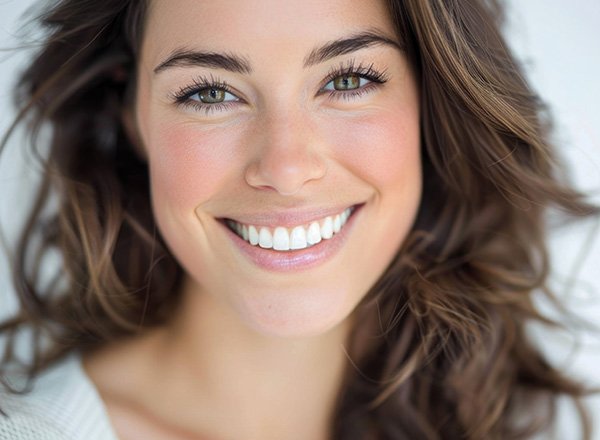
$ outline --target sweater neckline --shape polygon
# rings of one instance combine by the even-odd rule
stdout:
[[[97,388],[85,371],[82,362],[82,354],[77,351],[68,355],[65,359],[49,369],[39,380],[43,384],[40,391],[42,400],[46,398],[48,404],[46,410],[48,416],[53,418],[62,428],[69,437],[74,439],[99,440],[119,440],[111,423],[106,406]]]

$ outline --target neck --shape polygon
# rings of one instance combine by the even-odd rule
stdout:
[[[217,421],[217,426],[210,426],[210,430],[225,438],[327,438],[331,419],[346,365],[346,358],[343,346],[348,333],[349,322],[343,323],[324,334],[308,337],[279,337],[258,333],[239,320],[234,311],[217,298],[203,292],[194,284],[189,282],[184,286],[181,306],[171,323],[157,340],[156,351],[163,392],[168,393],[184,408],[194,408],[185,424],[197,421],[199,413],[206,422]]]

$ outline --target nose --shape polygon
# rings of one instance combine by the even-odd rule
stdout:
[[[277,191],[280,195],[293,195],[297,193],[309,182],[321,179],[326,174],[327,168],[321,145],[314,131],[310,129],[309,124],[303,121],[301,116],[281,113],[276,116],[265,119],[253,141],[255,145],[254,154],[245,171],[245,180],[249,185],[259,189],[269,189]]]

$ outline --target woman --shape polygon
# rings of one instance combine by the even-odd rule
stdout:
[[[19,119],[32,118],[33,137],[47,121],[52,127],[48,162],[35,206],[15,257],[15,281],[23,311],[0,328],[11,339],[23,325],[34,328],[34,358],[24,369],[41,383],[30,393],[6,392],[4,431],[21,434],[36,425],[43,436],[68,431],[72,438],[169,439],[380,439],[525,438],[541,430],[552,415],[552,404],[560,393],[578,398],[585,390],[550,366],[525,336],[525,323],[544,319],[531,302],[532,291],[546,290],[547,264],[543,216],[549,206],[579,217],[599,212],[560,179],[538,100],[528,87],[497,30],[500,10],[480,1],[219,1],[88,2],[61,0],[42,19],[51,34],[22,78],[21,96],[27,103]],[[64,266],[53,283],[42,285],[38,276],[42,255],[58,249]],[[2,370],[8,372],[14,348],[8,344]],[[49,196],[57,196],[57,211],[47,215]]]

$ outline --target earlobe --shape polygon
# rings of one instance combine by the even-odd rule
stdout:
[[[121,113],[121,121],[127,138],[137,156],[143,161],[146,162],[147,160],[147,155],[145,149],[142,144],[141,138],[139,135],[135,121],[134,113],[130,107],[125,107]]]

